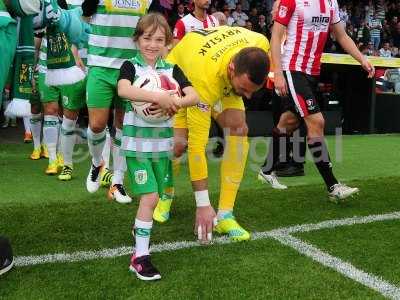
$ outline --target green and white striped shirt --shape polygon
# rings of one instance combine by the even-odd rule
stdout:
[[[133,37],[137,23],[140,17],[146,14],[152,0],[100,0],[96,14],[93,15],[90,21],[92,33],[89,35],[88,62],[88,66],[97,66],[116,69],[119,69],[124,61],[133,57],[137,52]]]
[[[121,143],[121,148],[124,152],[125,156],[133,157],[152,158],[170,157],[173,144],[173,118],[159,123],[149,123],[137,115],[132,109],[130,103],[127,103],[123,124],[123,135]],[[134,75],[135,80],[143,74],[147,74],[152,71],[159,75],[164,74],[170,77],[174,77],[180,85],[181,89],[191,84],[177,65],[170,64],[161,59],[158,60],[154,69],[146,63],[139,51],[136,56],[129,61],[132,65],[133,72],[131,82]],[[122,79],[129,79],[124,77],[119,76]]]

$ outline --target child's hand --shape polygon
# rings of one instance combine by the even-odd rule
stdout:
[[[172,91],[164,91],[160,92],[155,103],[156,104],[167,114],[171,116],[175,114],[177,112],[180,107],[177,99],[175,95],[175,91],[171,92]]]

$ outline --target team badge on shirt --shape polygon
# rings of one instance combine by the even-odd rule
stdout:
[[[288,10],[289,9],[285,6],[281,5],[279,9],[279,13],[278,13],[280,18],[285,18],[287,14]]]
[[[138,170],[134,172],[135,182],[140,185],[146,184],[148,178],[146,170]]]

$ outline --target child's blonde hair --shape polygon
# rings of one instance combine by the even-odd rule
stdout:
[[[158,28],[162,29],[164,31],[166,40],[166,45],[167,45],[171,44],[172,40],[172,33],[168,23],[164,16],[159,13],[149,13],[149,14],[142,16],[139,20],[136,27],[136,30],[133,37],[134,41],[137,41],[140,36],[144,34],[145,30],[149,28],[149,27],[153,27],[150,33],[151,35],[155,33]]]

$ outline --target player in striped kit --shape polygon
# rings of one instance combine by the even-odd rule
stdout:
[[[134,32],[139,17],[147,13],[152,1],[142,0],[135,2],[118,2],[107,0],[101,0],[91,1],[85,0],[82,5],[84,16],[88,17],[93,32],[89,35],[88,50],[88,63],[89,69],[87,87],[87,103],[89,115],[88,141],[89,149],[93,161],[86,182],[87,190],[91,193],[96,192],[100,185],[100,174],[103,164],[102,154],[106,138],[106,130],[110,109],[114,107],[114,124],[116,131],[114,142],[113,160],[114,164],[114,175],[108,195],[110,199],[114,199],[120,203],[128,203],[133,200],[127,195],[123,186],[123,182],[126,165],[125,159],[120,153],[120,146],[122,134],[123,104],[116,91],[117,80],[119,75],[119,70],[124,60],[133,57],[137,50],[131,37]]]
[[[116,87],[120,68],[123,62],[136,54],[137,50],[135,44],[131,38],[134,32],[139,18],[147,13],[154,1],[150,0],[126,1],[96,0],[85,0],[82,4],[83,15],[89,19],[92,31],[89,36],[88,49],[88,65],[89,69],[87,87],[87,103],[89,114],[88,143],[90,153],[92,157],[92,164],[86,182],[87,190],[91,193],[97,191],[100,185],[100,172],[103,167],[102,154],[106,137],[106,127],[110,110],[114,107],[114,120],[115,134],[113,154],[114,175],[108,195],[109,199],[114,199],[120,203],[128,203],[133,200],[127,195],[123,186],[123,182],[126,165],[125,159],[120,153],[124,107],[122,100],[117,95]]]
[[[280,138],[292,133],[299,125],[302,118],[307,126],[308,146],[317,167],[327,187],[330,199],[335,201],[342,200],[358,192],[358,188],[352,188],[338,182],[332,171],[332,165],[324,138],[324,119],[315,98],[315,92],[321,65],[320,61],[325,43],[331,29],[335,35],[336,39],[345,50],[359,62],[370,78],[374,76],[374,68],[359,51],[340,23],[338,4],[336,0],[281,0],[277,12],[272,32],[271,46],[272,60],[275,67],[274,82],[276,91],[280,95],[285,112],[281,116],[278,124],[273,130],[273,140],[269,155],[269,163],[263,167],[259,174],[267,182],[271,182],[268,177],[273,176],[274,168],[279,159],[280,153],[279,147]],[[281,40],[286,31],[287,37],[284,47],[281,54]]]

